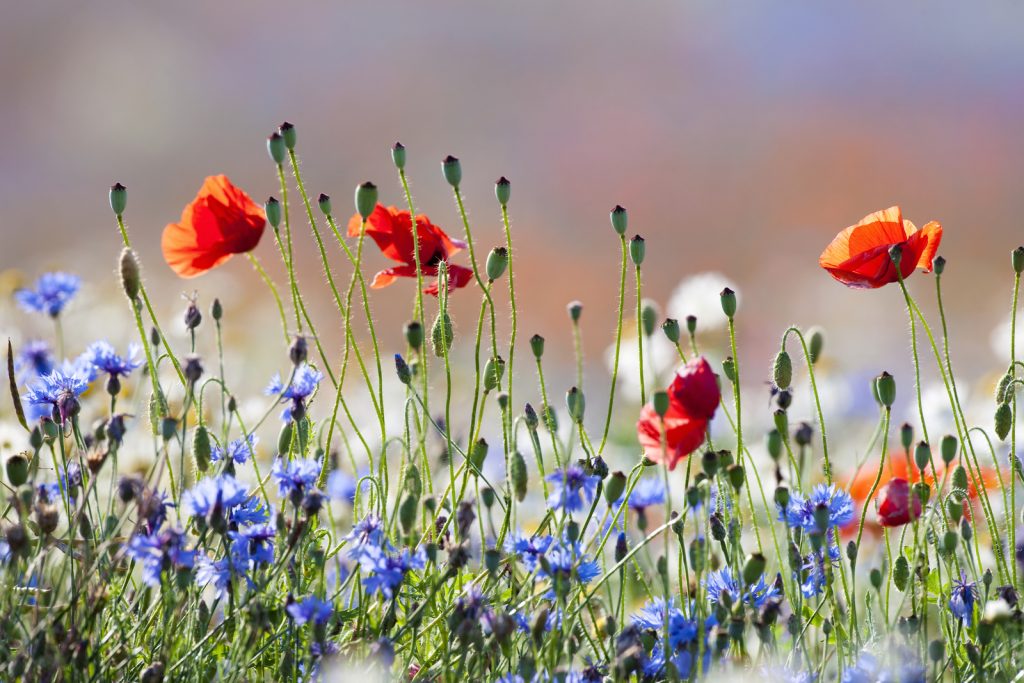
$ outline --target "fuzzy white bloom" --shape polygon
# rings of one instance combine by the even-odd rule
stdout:
[[[734,283],[719,272],[704,272],[687,277],[678,284],[669,299],[667,307],[667,315],[679,320],[685,330],[685,318],[690,315],[696,316],[698,323],[698,329],[706,331],[726,328],[728,321],[721,308],[720,293],[724,288],[737,289]],[[740,297],[737,293],[738,303]]]

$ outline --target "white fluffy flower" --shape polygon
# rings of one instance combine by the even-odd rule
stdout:
[[[695,315],[698,321],[698,329],[707,331],[721,329],[727,326],[727,319],[721,308],[720,292],[727,287],[736,290],[735,284],[719,272],[706,272],[696,274],[683,279],[674,290],[668,302],[667,309],[668,315],[679,320],[683,326],[688,315]]]

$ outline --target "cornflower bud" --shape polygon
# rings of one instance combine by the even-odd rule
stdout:
[[[397,375],[401,383],[407,386],[410,385],[412,377],[412,373],[408,365],[399,353],[394,356]]]

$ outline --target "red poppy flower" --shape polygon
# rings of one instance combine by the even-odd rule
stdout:
[[[416,277],[416,260],[410,211],[378,205],[367,220],[366,234],[372,238],[386,258],[401,264],[378,272],[371,283],[371,288],[381,288],[389,285],[399,277]],[[438,273],[438,264],[467,246],[465,242],[451,238],[424,215],[416,215],[416,222],[421,272],[425,277],[436,277]],[[448,263],[449,290],[466,286],[474,276],[471,269]],[[349,220],[348,235],[353,238],[359,235],[363,223],[360,215],[356,214]],[[436,282],[424,288],[426,294],[438,295],[438,286]]]
[[[894,527],[904,525],[921,516],[922,509],[921,500],[913,491],[908,481],[902,478],[893,478],[878,492],[877,503],[877,511],[879,522],[883,527]]]
[[[189,278],[197,276],[225,262],[234,254],[249,252],[257,246],[265,226],[265,216],[262,208],[255,204],[245,192],[233,185],[224,174],[206,178],[195,199],[185,207],[180,222],[166,225],[162,238],[162,249],[166,262],[180,277]]]
[[[929,272],[942,237],[942,226],[933,220],[919,230],[909,221],[903,219],[899,206],[868,215],[858,223],[840,232],[820,256],[819,263],[838,281],[852,288],[877,288],[889,283],[898,281],[899,277],[889,254],[891,247],[899,244],[902,248],[900,274],[904,278],[909,277],[917,267]]]
[[[720,400],[720,391],[716,377],[704,358],[695,358],[678,371],[668,390],[669,407],[663,419],[658,416],[651,402],[644,406],[637,423],[638,440],[644,449],[645,456],[656,463],[664,462],[672,470],[678,462],[700,447],[704,440],[708,426]],[[665,447],[663,451],[661,438],[664,429]]]

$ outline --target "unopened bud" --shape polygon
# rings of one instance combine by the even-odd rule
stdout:
[[[442,168],[445,179],[452,187],[457,189],[461,183],[462,175],[461,163],[458,158],[449,155],[442,160]]]
[[[732,319],[735,315],[737,308],[737,298],[735,292],[731,289],[727,287],[720,292],[720,299],[723,312],[727,318]]]
[[[585,408],[585,398],[583,393],[577,387],[573,387],[566,393],[566,402],[569,415],[575,422],[579,423],[583,420]]]
[[[893,376],[886,372],[882,372],[875,380],[876,395],[883,406],[890,408],[895,401],[896,391],[896,385]]]
[[[393,162],[396,168],[400,170],[404,169],[406,162],[406,148],[401,142],[397,142],[392,146],[391,154]]]
[[[283,165],[286,155],[286,148],[284,140],[279,132],[275,132],[267,138],[267,147],[269,155],[276,165]]]
[[[787,352],[783,349],[777,355],[774,362],[773,371],[773,378],[776,385],[779,389],[788,389],[791,383],[793,370],[791,358]]]
[[[495,182],[495,195],[500,205],[505,206],[507,205],[510,199],[510,193],[511,189],[510,182],[506,177],[502,176]]]
[[[678,320],[671,318],[666,318],[662,323],[661,327],[666,337],[671,343],[676,344],[679,342],[680,336],[680,329]]]
[[[122,286],[123,290],[130,301],[135,302],[138,297],[141,286],[140,268],[134,251],[130,247],[125,247],[121,253],[119,261],[119,268]]]
[[[318,198],[318,205],[322,213],[326,215],[332,215],[332,206],[330,198],[326,193],[321,193]]]
[[[629,246],[629,251],[632,262],[638,267],[643,263],[645,255],[645,240],[639,235],[635,235],[631,240]]]
[[[808,345],[808,352],[811,364],[816,364],[822,353],[824,342],[824,335],[823,330],[819,327],[815,326],[810,329],[808,333],[809,340]]]
[[[112,210],[116,216],[121,216],[126,209],[127,195],[126,187],[119,182],[111,186],[109,193],[109,202]]]
[[[263,206],[268,223],[275,229],[279,226],[281,218],[281,206],[279,201],[275,198],[270,196]]]
[[[486,262],[486,273],[489,280],[494,281],[500,278],[507,268],[509,255],[506,247],[495,247],[489,252]]]
[[[616,233],[623,236],[626,233],[628,225],[628,213],[626,209],[620,205],[616,205],[610,214],[611,224]]]
[[[535,358],[539,359],[543,356],[545,343],[545,339],[537,333],[529,339],[530,346]]]

